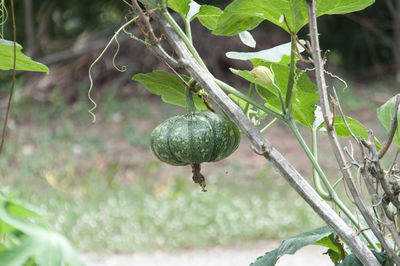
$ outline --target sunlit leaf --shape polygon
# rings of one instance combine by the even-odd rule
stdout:
[[[227,52],[226,55],[228,58],[240,60],[244,60],[259,59],[266,62],[271,62],[286,65],[290,63],[291,46],[291,42],[276,46],[272,48],[255,52]],[[304,51],[304,48],[298,44],[298,49],[300,53]],[[301,40],[302,43],[305,44],[305,40]]]
[[[190,7],[189,5],[191,1],[189,0],[168,0],[168,7],[169,7],[178,13],[185,19],[189,11]]]
[[[219,18],[217,26],[214,30],[212,34],[231,36],[247,30],[251,30],[260,24],[263,20],[267,20],[288,31],[286,24],[282,20],[282,14],[284,14],[291,30],[297,33],[308,21],[308,14],[306,1],[302,0],[259,0],[255,1],[239,0],[235,0],[225,8],[223,13]],[[372,4],[375,0],[316,0],[316,6],[317,16],[328,14],[343,14],[361,10]]]
[[[222,14],[222,10],[216,7],[209,5],[202,5],[199,12],[195,15],[191,19],[198,18],[201,23],[207,28],[211,30],[215,29],[217,25],[217,21],[219,16]]]
[[[256,46],[256,42],[250,32],[246,31],[242,31],[244,32],[239,33],[239,37],[243,44],[252,48],[255,48]]]
[[[368,131],[366,127],[360,122],[353,118],[346,116],[344,121],[342,116],[335,116],[334,126],[336,133],[339,137],[350,137],[351,135],[349,128],[356,138],[367,139],[368,139]],[[322,120],[319,126],[321,132],[327,133],[326,128],[322,126],[324,126],[324,122]],[[375,139],[374,142],[378,151],[381,147],[381,144],[378,139]],[[345,121],[346,121],[348,126],[349,127],[346,126]]]
[[[25,55],[21,52],[22,46],[16,43],[16,65],[15,69],[18,70],[32,71],[49,73],[49,69],[44,65],[40,63],[34,61]],[[0,70],[8,70],[13,69],[14,53],[14,42],[9,41],[0,39]]]

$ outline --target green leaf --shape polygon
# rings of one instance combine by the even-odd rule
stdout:
[[[313,245],[323,246],[328,248],[336,252],[340,252],[338,244],[335,238],[335,236],[333,233],[315,242]]]
[[[286,25],[281,19],[282,14],[284,14],[292,31],[297,33],[302,27],[308,23],[308,14],[306,1],[302,0],[260,0],[256,1],[236,0],[228,5],[218,20],[217,27],[214,29],[213,34],[230,36],[235,35],[243,31],[252,29],[259,25],[263,20],[267,20],[288,31]],[[316,0],[316,4],[317,16],[328,14],[343,14],[361,10],[372,4],[375,0]]]
[[[368,139],[368,131],[365,126],[355,119],[351,118],[352,117],[345,116],[345,119],[350,129],[356,137],[360,137],[366,139]],[[338,136],[343,137],[347,137],[351,136],[350,132],[346,126],[342,116],[336,116],[335,118],[334,127],[336,132]]]
[[[305,246],[313,244],[328,236],[332,234],[332,230],[328,226],[324,226],[305,232],[299,234],[288,238],[284,240],[278,248],[267,253],[263,256],[258,258],[254,263],[250,264],[252,266],[268,266],[275,265],[280,257],[286,254],[293,254]]]
[[[28,236],[23,239],[20,244],[13,248],[4,250],[0,252],[0,266],[17,266],[24,265],[30,258],[34,258],[34,261],[40,266],[45,266],[84,265],[82,261],[79,258],[77,253],[65,238],[56,233],[47,232],[47,234],[35,235]]]
[[[145,74],[141,73],[135,75],[132,79],[137,81],[144,85],[150,92],[161,96],[163,101],[167,103],[178,105],[184,107],[186,106],[185,99],[185,91],[186,87],[180,79],[174,74],[162,71],[155,71]],[[206,109],[206,107],[200,98],[194,97],[195,105],[200,109]],[[190,78],[186,76],[182,76],[185,81],[189,81]]]
[[[312,128],[315,117],[314,112],[316,108],[315,105],[319,98],[316,87],[305,73],[298,69],[295,72],[298,81],[295,84],[295,90],[293,104],[293,116],[295,120],[308,127]],[[255,79],[250,73],[249,71],[230,70],[234,73],[257,85],[257,91],[262,98],[266,100],[266,106],[276,111],[282,110],[277,90],[273,85],[269,85],[262,83],[259,79]],[[270,67],[274,74],[275,78],[275,83],[281,90],[283,100],[285,100],[287,82],[289,74],[289,67],[283,65],[262,63],[265,66]]]
[[[373,253],[378,260],[381,264],[383,266],[393,266],[394,264],[395,263],[391,262],[387,255],[387,254],[373,250],[372,251]],[[351,255],[347,256],[339,266],[361,266],[363,265],[354,254],[349,254]]]
[[[40,63],[34,61],[25,55],[21,52],[22,46],[16,43],[16,70],[34,71],[39,72],[44,72],[49,73],[49,69],[44,65]],[[0,39],[0,70],[8,70],[13,69],[14,51],[14,42],[9,41]]]
[[[186,19],[186,17],[189,11],[190,7],[189,5],[191,1],[189,0],[168,0],[168,7],[169,7],[178,13],[182,16],[182,18]]]
[[[391,261],[386,253],[380,252],[373,250],[372,251],[373,253],[380,263],[384,266],[394,266],[394,263]]]
[[[18,202],[13,200],[11,194],[8,192],[3,188],[0,191],[0,204],[4,204],[5,208],[7,208],[7,211],[16,216],[22,218],[30,217],[31,218],[36,218],[40,217],[40,216],[37,211],[33,208],[29,206],[29,208],[26,204],[22,204]]]
[[[215,29],[217,25],[217,21],[219,17],[222,13],[222,10],[214,6],[208,5],[202,5],[199,12],[195,15],[191,19],[198,18],[201,23],[207,28],[210,30],[214,30]]]
[[[239,33],[239,37],[243,44],[252,48],[255,48],[256,46],[256,42],[250,32],[246,31],[242,31],[244,32]]]
[[[227,52],[226,55],[228,58],[240,60],[244,60],[259,59],[263,61],[281,64],[284,65],[288,65],[290,62],[291,46],[291,42],[276,46],[272,48],[255,52]],[[297,46],[300,53],[304,51],[304,48],[301,46]],[[305,44],[305,40],[299,40],[304,44]]]
[[[314,243],[314,245],[316,245],[323,246],[328,248],[327,252],[323,254],[327,254],[335,265],[339,264],[342,260],[341,252],[340,249],[339,244],[334,233],[333,233],[328,236]],[[344,256],[348,254],[344,251]]]
[[[394,117],[396,100],[396,96],[395,96],[390,99],[384,104],[380,107],[379,107],[377,111],[378,115],[378,118],[382,124],[386,129],[388,131],[390,130],[392,123]],[[394,142],[398,145],[400,146],[400,109],[399,107],[398,116],[398,124],[394,137]]]
[[[29,258],[34,258],[35,262],[40,266],[84,265],[83,264],[77,253],[66,238],[59,234],[51,231],[42,226],[33,223],[26,219],[20,219],[9,213],[6,204],[3,203],[0,208],[0,220],[6,224],[15,228],[25,234],[18,245],[11,248],[0,251],[0,266],[19,266],[24,264]]]
[[[368,138],[368,131],[366,127],[360,122],[353,118],[346,116],[345,115],[345,119],[350,129],[357,138],[369,139]],[[344,121],[342,116],[336,116],[335,118],[334,127],[336,132],[339,137],[349,137],[352,135],[351,134],[346,125]],[[327,133],[326,128],[322,126],[324,126],[324,122],[322,121],[318,127],[322,133]],[[382,146],[378,139],[375,138],[374,142],[378,151],[381,147]]]
[[[325,253],[323,254],[326,254],[330,257],[331,261],[335,264],[333,265],[338,265],[342,260],[342,258],[341,254],[331,249],[327,249],[329,250]]]

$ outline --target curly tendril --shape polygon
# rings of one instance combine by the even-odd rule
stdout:
[[[3,39],[4,37],[4,26],[8,18],[8,12],[5,5],[5,0],[1,0],[0,5],[0,27],[1,25],[0,38]]]
[[[117,54],[119,50],[119,43],[117,39],[118,34],[126,27],[136,20],[139,17],[137,16],[135,17],[124,24],[118,29],[97,58],[94,61],[90,66],[88,72],[89,79],[90,83],[90,86],[88,90],[88,98],[93,105],[93,107],[89,110],[88,111],[89,113],[93,118],[92,122],[94,123],[96,120],[96,116],[93,111],[97,108],[97,104],[94,100],[91,95],[93,87],[93,80],[91,72],[95,64],[99,61],[110,46],[114,39],[116,41],[117,45],[117,50],[113,57],[113,65],[117,70],[122,72],[126,71],[126,66],[122,66],[121,68],[118,68],[115,63],[115,59]]]
[[[324,74],[325,73],[332,77],[332,78],[336,78],[338,80],[343,83],[344,87],[343,89],[344,91],[347,87],[348,89],[348,86],[345,80],[344,80],[338,76],[326,70],[324,70]]]
[[[324,73],[330,76],[331,77],[336,79],[340,81],[344,86],[343,90],[344,90],[349,87],[348,86],[347,82],[338,76],[324,69]],[[300,74],[296,75],[295,76],[295,83],[296,83],[301,74],[311,71],[313,71],[316,69],[314,68],[307,68],[303,70],[299,70],[302,72]],[[297,75],[297,79],[296,77]]]
[[[125,72],[127,70],[127,66],[126,65],[122,65],[120,68],[116,65],[115,61],[117,56],[120,49],[120,44],[117,38],[117,36],[115,36],[115,41],[117,45],[117,48],[114,54],[112,61],[112,63],[115,69],[121,72]]]

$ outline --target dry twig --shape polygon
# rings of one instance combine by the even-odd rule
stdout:
[[[307,0],[310,33],[313,62],[314,62],[316,79],[325,122],[330,142],[335,154],[336,159],[353,198],[358,208],[374,234],[378,239],[383,247],[387,250],[389,257],[398,264],[400,265],[400,259],[394,251],[389,245],[377,226],[374,222],[372,217],[361,198],[359,193],[354,183],[351,171],[346,167],[344,155],[336,133],[332,123],[333,118],[330,109],[324,71],[324,65],[321,57],[316,19],[315,0]],[[374,258],[369,258],[365,263],[369,265],[380,265]]]

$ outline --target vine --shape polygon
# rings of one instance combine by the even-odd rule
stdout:
[[[115,53],[114,54],[112,62],[114,67],[119,71],[122,72],[126,71],[126,66],[122,66],[121,69],[117,67],[115,63],[115,59],[117,55],[120,48],[119,41],[118,43],[117,37],[122,30],[123,30],[129,25],[136,21],[139,17],[140,16],[136,16],[125,23],[116,31],[105,47],[101,52],[99,56],[95,59],[89,67],[88,72],[88,73],[90,84],[88,91],[88,98],[93,105],[91,109],[87,110],[92,117],[93,124],[96,120],[96,116],[93,111],[97,108],[97,104],[95,100],[93,99],[91,93],[92,95],[93,86],[94,84],[91,72],[95,64],[100,60],[111,45],[114,40],[116,41],[117,45],[117,49]],[[129,35],[132,36],[134,35]]]

